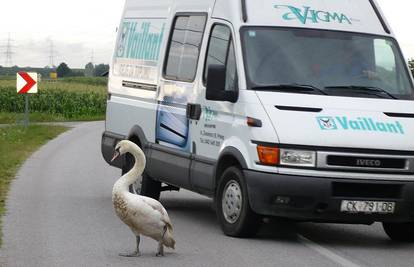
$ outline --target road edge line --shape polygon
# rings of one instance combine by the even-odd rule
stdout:
[[[323,256],[337,263],[342,266],[347,267],[363,267],[343,257],[324,247],[305,237],[299,234],[297,234],[298,239],[302,244],[311,249],[317,252]]]

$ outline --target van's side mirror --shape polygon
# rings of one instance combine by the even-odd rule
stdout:
[[[238,97],[238,93],[234,91],[225,91],[226,79],[226,70],[225,66],[221,65],[210,65],[208,68],[207,82],[206,87],[206,100],[222,101],[226,101],[234,103],[237,102]]]

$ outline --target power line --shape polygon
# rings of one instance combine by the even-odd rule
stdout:
[[[93,65],[94,64],[95,58],[95,54],[93,49],[92,49],[90,61]]]
[[[50,40],[49,58],[49,66],[52,68],[56,67],[55,66],[55,61],[56,55],[57,53],[55,49],[53,40]]]
[[[5,67],[12,67],[13,63],[12,57],[14,53],[13,51],[13,47],[14,47],[12,44],[14,40],[12,40],[9,32],[7,42],[8,43],[4,46],[2,47],[5,47],[5,53],[4,51],[5,57]]]

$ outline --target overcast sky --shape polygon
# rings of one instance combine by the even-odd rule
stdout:
[[[54,64],[56,65],[62,62],[68,63],[70,67],[82,67],[93,58],[95,63],[109,63],[113,48],[117,29],[124,4],[124,0],[38,0],[2,0],[2,6],[0,10],[0,66],[5,64],[5,47],[9,32],[13,41],[13,63],[22,66],[33,66],[42,67],[49,64],[51,47],[52,42],[54,47]],[[414,7],[414,1],[400,0],[377,0],[381,6],[402,47],[404,55],[408,58],[414,58],[414,32],[412,20]]]

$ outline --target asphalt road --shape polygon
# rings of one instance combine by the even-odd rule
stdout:
[[[175,235],[177,242],[176,251],[167,250],[166,257],[160,258],[155,257],[157,243],[144,237],[141,244],[142,258],[119,258],[118,253],[132,250],[134,246],[134,238],[129,229],[118,220],[113,211],[111,200],[112,185],[120,175],[120,171],[108,166],[103,160],[100,154],[100,136],[103,129],[103,123],[88,123],[78,125],[72,130],[52,141],[33,155],[20,170],[11,190],[8,202],[8,212],[4,219],[4,243],[0,253],[0,266],[202,266],[402,266],[414,266],[414,245],[394,243],[388,240],[379,224],[370,226],[322,224],[305,223],[288,225],[271,222],[266,224],[255,239],[234,239],[223,235],[216,220],[211,200],[186,191],[167,193],[163,193],[162,201],[169,213],[175,227]]]

